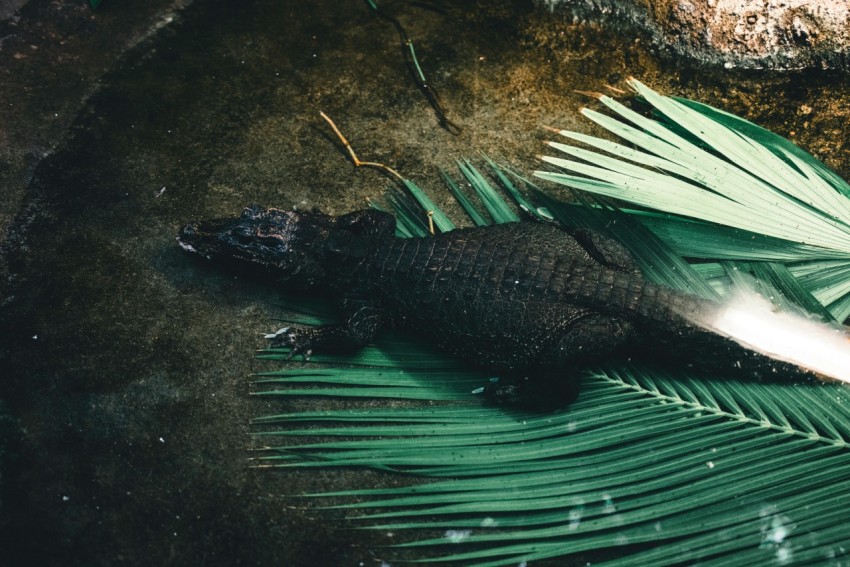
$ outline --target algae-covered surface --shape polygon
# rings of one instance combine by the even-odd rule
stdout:
[[[848,177],[848,81],[840,75],[814,71],[798,74],[757,74],[696,68],[648,52],[641,36],[607,31],[604,25],[567,22],[524,1],[455,2],[438,11],[407,3],[388,7],[414,41],[421,66],[459,133],[447,132],[415,82],[393,26],[360,1],[197,0],[157,33],[124,55],[105,77],[56,150],[38,163],[20,208],[11,212],[13,228],[4,246],[8,271],[0,322],[0,410],[3,554],[15,564],[132,565],[369,565],[389,556],[385,548],[399,539],[391,534],[348,530],[340,512],[318,510],[298,494],[407,482],[404,478],[368,471],[273,471],[250,468],[250,417],[310,403],[250,398],[248,375],[270,367],[252,356],[281,313],[275,285],[187,258],[174,241],[178,227],[192,218],[233,214],[251,202],[287,207],[318,207],[335,215],[364,206],[366,198],[380,200],[390,181],[377,170],[355,170],[319,111],[330,114],[363,158],[386,162],[430,191],[438,205],[454,210],[436,175],[439,167],[453,168],[455,159],[483,152],[530,173],[549,134],[542,126],[594,131],[575,111],[593,100],[575,91],[606,91],[632,74],[661,92],[694,98],[734,112],[791,138]]]

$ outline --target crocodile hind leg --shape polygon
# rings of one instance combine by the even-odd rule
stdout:
[[[338,324],[323,325],[316,327],[286,327],[266,336],[272,348],[291,347],[287,359],[301,354],[307,361],[314,352],[349,352],[361,348],[370,342],[384,321],[383,311],[377,303],[366,300],[354,299],[345,299],[342,304],[342,322]]]
[[[632,332],[632,324],[624,319],[593,313],[589,313],[571,322],[568,328],[542,349],[533,367],[509,372],[495,383],[485,388],[484,393],[487,398],[497,403],[541,410],[553,410],[567,405],[576,399],[579,392],[580,370],[588,364],[605,358],[628,340]]]

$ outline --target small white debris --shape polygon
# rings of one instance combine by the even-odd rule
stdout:
[[[164,186],[155,194],[155,198],[158,198],[162,196],[162,195],[166,190],[166,186]]]
[[[706,464],[707,468],[712,469],[716,466],[715,465],[712,461],[708,461]]]
[[[580,506],[569,511],[568,520],[569,518],[569,529],[573,531],[578,529],[582,520],[584,507]]]
[[[793,551],[790,547],[782,546],[777,549],[776,554],[776,559],[779,564],[783,565],[788,563],[792,560],[793,556]]]
[[[197,253],[196,249],[194,249],[191,245],[184,242],[177,238],[177,243],[178,241],[179,246],[188,252],[193,253]]]
[[[603,505],[602,512],[606,514],[610,514],[614,513],[618,510],[615,505],[611,496],[607,494],[602,494],[602,501]]]
[[[469,538],[471,534],[471,530],[447,530],[443,536],[452,543],[460,543],[464,541]]]
[[[471,394],[475,395],[479,395],[483,393],[484,391],[484,387],[480,387],[471,391]]]
[[[62,496],[62,501],[64,502],[68,502],[70,499],[70,497],[65,495],[66,496]]]
[[[762,538],[761,543],[759,547],[763,549],[774,549],[776,561],[781,565],[790,562],[793,558],[793,549],[790,540],[790,535],[796,526],[789,517],[779,512],[775,506],[766,506],[760,513],[762,526],[760,530]]]
[[[158,438],[159,442],[164,444],[165,442],[164,438],[162,437],[160,437]]]
[[[38,339],[38,335],[36,334],[32,336],[33,341],[34,340],[37,340]]]

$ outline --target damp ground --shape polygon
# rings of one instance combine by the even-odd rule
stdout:
[[[483,152],[522,171],[531,173],[549,135],[543,125],[594,132],[576,111],[594,100],[576,91],[609,91],[633,75],[661,92],[698,99],[742,115],[791,138],[848,177],[848,80],[825,72],[775,74],[699,69],[652,50],[637,32],[558,18],[523,1],[455,2],[444,13],[402,3],[391,9],[415,43],[421,66],[460,133],[447,132],[414,81],[394,28],[360,1],[197,0],[156,33],[125,54],[104,77],[54,152],[33,164],[32,180],[9,215],[11,228],[5,246],[8,275],[0,320],[2,505],[4,552],[19,564],[119,565],[369,565],[382,558],[399,536],[349,530],[340,512],[318,510],[298,494],[409,482],[404,478],[361,470],[268,471],[250,468],[250,417],[296,409],[309,402],[259,400],[248,395],[250,373],[270,368],[252,356],[280,315],[275,285],[192,261],[174,243],[178,226],[194,218],[233,214],[249,203],[311,208],[337,214],[364,207],[367,198],[380,201],[391,181],[377,170],[355,170],[318,111],[331,115],[362,158],[385,162],[426,188],[438,204],[455,211],[439,180],[438,168],[454,169],[456,160]],[[62,100],[62,83],[45,96]]]

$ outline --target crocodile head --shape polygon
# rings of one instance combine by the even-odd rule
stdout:
[[[180,230],[177,240],[182,249],[212,260],[259,266],[275,272],[284,280],[297,284],[312,286],[323,277],[324,244],[333,225],[333,218],[318,212],[289,211],[252,205],[245,208],[240,216],[189,223]]]

